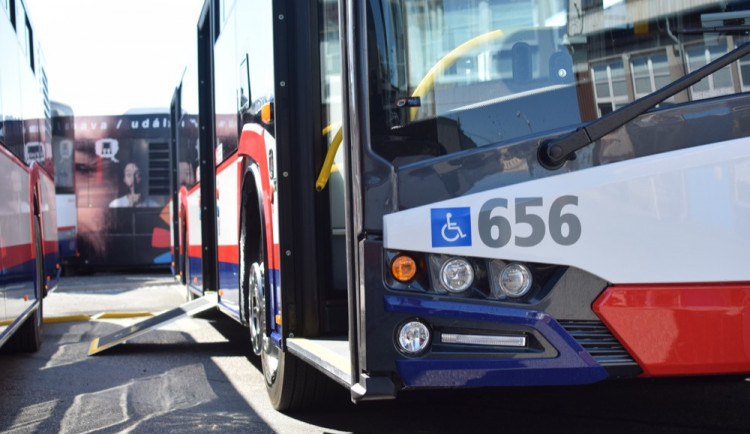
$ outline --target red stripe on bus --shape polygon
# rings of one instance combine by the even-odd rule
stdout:
[[[34,250],[30,244],[23,244],[19,245],[0,247],[0,255],[2,255],[2,263],[3,269],[9,269],[26,263],[34,260]]]
[[[239,264],[239,249],[238,245],[218,245],[218,261],[223,262],[235,264]]]
[[[750,282],[733,283],[615,285],[604,292],[594,304],[593,309],[641,366],[646,376],[665,375],[685,375],[750,372],[750,286]]]
[[[58,252],[59,248],[59,244],[57,240],[47,241],[45,239],[43,246],[43,250],[45,254],[49,254]]]
[[[227,245],[223,245],[218,248],[219,260],[220,262],[224,262],[238,264],[239,262],[239,253],[238,246]],[[188,256],[191,257],[198,258],[202,257],[201,246],[199,245],[193,245],[188,247]],[[275,263],[279,263],[280,259],[278,245],[274,245],[271,253]]]
[[[188,248],[188,256],[191,257],[201,258],[202,256],[201,245],[189,245]]]

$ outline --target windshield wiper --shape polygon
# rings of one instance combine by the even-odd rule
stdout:
[[[706,77],[750,53],[750,42],[740,46],[721,57],[667,85],[666,86],[596,120],[566,136],[541,143],[538,149],[538,161],[544,167],[550,170],[558,169],[568,160],[572,157],[574,152],[585,147],[627,123],[668,98],[690,87]],[[715,32],[720,28],[694,29],[704,33]]]

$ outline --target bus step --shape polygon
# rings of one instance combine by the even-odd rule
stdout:
[[[88,355],[93,355],[125,342],[131,339],[142,335],[180,319],[186,316],[192,316],[210,309],[215,308],[218,304],[218,298],[216,293],[207,293],[204,296],[184,304],[176,308],[155,316],[131,326],[126,327],[106,336],[94,339],[91,344]]]
[[[286,342],[289,352],[309,364],[316,367],[335,381],[348,388],[352,386],[351,361],[349,343],[346,337],[338,338],[287,338]]]

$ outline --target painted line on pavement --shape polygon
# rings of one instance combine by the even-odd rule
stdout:
[[[88,315],[82,314],[62,316],[48,317],[43,318],[44,323],[81,322],[86,321],[105,319],[121,319],[150,316],[154,316],[155,314],[151,312],[141,311],[135,312],[103,312],[93,315]]]

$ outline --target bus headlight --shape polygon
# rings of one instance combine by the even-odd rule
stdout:
[[[521,297],[527,293],[531,289],[532,283],[532,275],[528,267],[519,263],[509,263],[502,269],[497,277],[497,284],[502,292],[507,296],[516,298]]]
[[[452,293],[461,293],[470,288],[474,281],[474,270],[472,264],[463,258],[455,257],[444,262],[440,269],[440,281],[446,290]]]
[[[431,333],[427,325],[420,321],[416,320],[412,320],[401,325],[397,332],[396,338],[398,349],[409,355],[417,355],[425,351],[429,345],[431,340]]]

